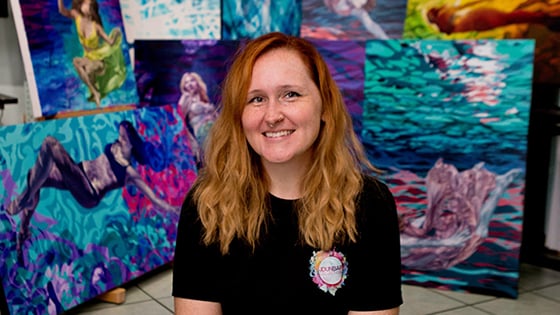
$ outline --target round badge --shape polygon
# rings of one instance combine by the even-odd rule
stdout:
[[[310,275],[314,283],[316,283],[321,291],[328,292],[334,296],[336,292],[340,287],[341,288],[347,276],[348,266],[345,256],[341,253],[334,250],[329,251],[314,251],[310,261]]]

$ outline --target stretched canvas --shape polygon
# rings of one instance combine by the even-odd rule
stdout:
[[[10,314],[58,314],[172,261],[174,253],[176,230],[181,204],[197,173],[183,120],[172,105],[162,106],[9,126],[0,128],[0,218],[0,277]]]
[[[534,66],[534,81],[538,83],[555,84],[560,84],[560,65],[557,61],[559,57],[560,45],[560,3],[556,0],[511,0],[507,1],[493,0],[488,1],[472,0],[409,0],[404,26],[403,39],[443,39],[447,40],[458,39],[508,39],[523,38],[535,40]]]
[[[180,1],[174,0],[121,0],[120,2],[124,20],[124,26],[127,33],[128,42],[132,44],[135,40],[150,39],[156,40],[169,39],[220,39],[221,27],[221,5],[220,0],[184,0]]]
[[[151,41],[137,40],[135,47],[136,54],[135,67],[135,73],[138,84],[140,103],[144,106],[160,106],[164,104],[173,104],[185,122],[197,165],[201,162],[201,148],[211,126],[217,117],[220,98],[220,85],[225,77],[229,62],[239,45],[239,41],[207,40],[179,40]]]
[[[404,283],[427,287],[507,297],[517,297],[524,194],[528,128],[533,68],[534,41],[521,40],[391,40],[387,41],[371,40],[366,43],[365,82],[362,138],[369,157],[374,164],[386,172],[382,175],[395,196],[402,225],[401,236],[401,249]]]
[[[356,5],[357,1],[345,0],[302,0],[302,16],[300,36],[306,38],[317,38],[333,40],[357,40],[401,38],[403,30],[403,25],[406,14],[407,6],[407,0],[373,0],[361,1],[363,4]]]
[[[227,40],[233,40],[247,38],[254,38],[270,32],[277,31],[287,34],[298,36],[300,31],[301,19],[301,0],[249,0],[222,0],[222,39]]]
[[[98,10],[91,8],[92,12],[98,12],[99,20],[108,41],[100,33],[94,32],[83,37],[84,32],[77,32],[78,27],[87,29],[88,22],[76,8],[72,9],[72,0],[63,0],[60,8],[57,0],[10,0],[12,8],[29,89],[33,117],[51,116],[64,112],[82,111],[115,106],[137,104],[138,99],[134,77],[130,61],[128,46],[124,33],[121,12],[118,0],[97,0]],[[66,17],[60,12],[68,12]]]

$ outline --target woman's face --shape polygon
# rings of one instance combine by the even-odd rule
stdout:
[[[318,136],[322,117],[322,102],[320,93],[309,74],[307,68],[297,53],[290,50],[280,48],[266,53],[257,59],[254,66],[246,103],[242,113],[242,125],[247,141],[256,153],[260,155],[264,165],[286,163],[307,164],[311,158],[311,148]]]
[[[186,75],[183,79],[183,85],[182,87],[184,92],[191,94],[194,94],[198,89],[198,83],[196,79],[193,75]]]
[[[91,4],[91,0],[84,0],[81,5],[80,8],[82,14],[86,16],[89,16],[91,12],[90,13]]]

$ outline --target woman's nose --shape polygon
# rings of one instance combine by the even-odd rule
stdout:
[[[284,116],[281,103],[277,100],[271,100],[267,105],[264,119],[267,125],[272,128],[275,125],[280,122],[284,119]]]

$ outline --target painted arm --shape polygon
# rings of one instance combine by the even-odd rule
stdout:
[[[164,200],[158,197],[153,191],[147,184],[140,175],[134,168],[129,165],[126,169],[127,175],[127,180],[139,188],[154,204],[156,206],[161,209],[178,213],[180,212],[180,207],[176,207],[169,204]]]
[[[63,0],[58,0],[58,9],[60,14],[66,17],[70,18],[74,18],[72,11],[67,9],[64,5]]]
[[[174,297],[174,309],[176,315],[222,315],[221,305],[216,302],[203,301]]]
[[[102,26],[96,23],[95,22],[95,27],[98,34],[101,37],[110,45],[113,45],[115,42],[117,38],[121,33],[119,28],[116,28],[116,32],[112,34],[115,35],[110,37],[105,33],[105,32]],[[60,1],[62,0],[58,0]]]

